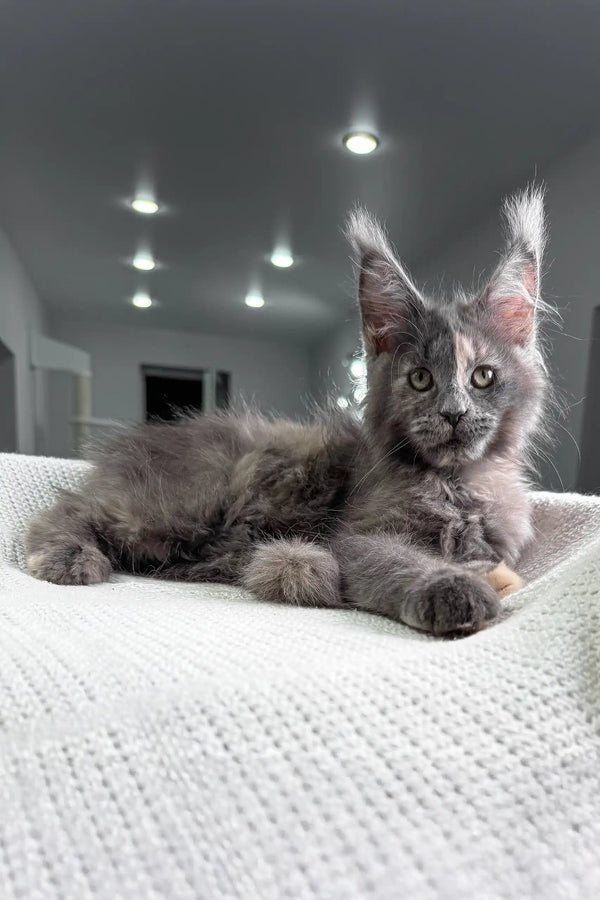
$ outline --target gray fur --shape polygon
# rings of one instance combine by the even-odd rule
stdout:
[[[242,575],[242,584],[269,602],[284,602],[296,605],[306,605],[332,607],[340,606],[340,572],[337,560],[326,548],[302,538],[275,539],[256,545],[249,562]]]
[[[117,438],[95,456],[95,465],[79,490],[63,494],[56,505],[33,519],[27,537],[30,573],[58,584],[85,584],[108,579],[111,569],[193,581],[212,580],[244,584],[262,599],[307,605],[348,606],[382,614],[435,634],[474,631],[498,614],[498,597],[482,576],[502,560],[514,566],[532,534],[525,479],[529,445],[540,420],[547,375],[538,339],[540,261],[545,233],[541,193],[532,189],[506,202],[507,250],[488,285],[478,294],[432,299],[421,294],[395,256],[379,225],[363,211],[354,213],[348,226],[359,269],[359,296],[369,383],[363,420],[326,410],[308,424],[269,420],[257,415],[184,418],[174,424],[141,425]],[[495,370],[491,385],[480,390],[471,380],[479,366]],[[430,372],[431,389],[417,391],[412,380],[416,369]]]

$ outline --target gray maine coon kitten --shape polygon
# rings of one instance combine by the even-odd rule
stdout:
[[[537,335],[540,263],[544,240],[543,199],[538,188],[505,201],[507,248],[487,287],[477,294],[433,300],[420,293],[394,255],[381,228],[362,210],[352,215],[348,229],[360,269],[359,298],[369,384],[363,421],[328,411],[309,424],[269,420],[254,414],[183,418],[175,423],[143,424],[109,442],[76,492],[64,492],[56,505],[33,518],[27,535],[28,569],[36,577],[60,584],[90,584],[108,579],[113,570],[184,580],[241,583],[265,600],[372,611],[436,634],[476,630],[499,613],[498,595],[483,576],[501,561],[513,566],[532,534],[524,473],[528,444],[540,418],[546,373]]]

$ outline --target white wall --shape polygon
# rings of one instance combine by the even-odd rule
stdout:
[[[550,363],[556,383],[570,409],[562,424],[579,443],[584,405],[581,401],[585,393],[593,307],[600,303],[600,138],[595,138],[541,173],[548,186],[547,205],[551,239],[547,249],[543,290],[545,297],[559,307],[564,323],[562,334],[553,329],[548,331],[551,347]],[[446,285],[458,281],[470,285],[484,268],[490,269],[497,260],[496,253],[502,246],[498,209],[490,209],[489,214],[468,234],[448,247],[445,251],[413,271],[417,282],[436,289],[442,276]],[[543,466],[542,480],[544,484],[555,489],[575,489],[577,483],[578,451],[573,438],[559,426],[555,425],[556,442],[551,464]],[[340,377],[340,359],[355,346],[352,329],[341,328],[315,351],[315,369],[322,373],[316,388],[322,391],[329,372]],[[515,184],[516,190],[524,184]]]
[[[89,352],[91,356],[93,376],[93,412],[96,417],[138,422],[145,417],[141,365],[150,365],[189,368],[216,368],[231,372],[233,396],[242,396],[263,411],[297,418],[306,415],[309,390],[309,360],[307,351],[295,345],[198,333],[95,324],[60,320],[53,323],[51,336]],[[52,453],[67,455],[70,447],[70,432],[67,422],[72,410],[72,385],[68,376],[52,376],[50,398],[54,426],[50,438]]]
[[[17,420],[17,449],[23,453],[33,453],[43,451],[44,420],[45,412],[45,373],[31,371],[29,363],[29,337],[32,330],[44,332],[44,315],[41,303],[24,269],[4,233],[0,230],[0,338],[14,354]]]

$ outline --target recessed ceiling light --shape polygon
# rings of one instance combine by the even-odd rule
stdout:
[[[366,374],[366,367],[364,359],[360,358],[354,358],[350,364],[350,370],[351,374],[355,379],[359,379],[363,378]]]
[[[367,392],[364,387],[357,387],[353,393],[353,398],[356,404],[360,405],[366,397]]]
[[[159,209],[159,205],[152,198],[135,198],[131,203],[131,207],[137,212],[146,215],[151,215],[157,213]]]
[[[353,153],[362,155],[371,153],[378,147],[379,139],[373,134],[365,132],[352,132],[343,137],[343,142],[346,148]]]
[[[252,308],[260,308],[264,306],[265,301],[261,294],[255,291],[252,291],[246,296],[245,301],[246,305]]]
[[[154,269],[156,264],[154,259],[150,253],[145,251],[139,251],[133,259],[133,266],[139,270],[148,271]]]
[[[273,266],[280,268],[288,268],[292,266],[294,262],[293,257],[289,251],[283,250],[275,250],[270,257],[270,261]]]
[[[139,291],[133,296],[132,301],[133,305],[139,308],[147,308],[151,306],[153,301],[147,292]]]

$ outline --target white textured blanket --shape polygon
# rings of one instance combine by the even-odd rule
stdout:
[[[75,483],[82,465],[53,460],[0,455],[0,857],[0,897],[45,898],[337,898],[598,898],[600,885],[600,500],[575,496],[536,495],[537,540],[521,569],[530,584],[510,601],[511,616],[486,632],[454,642],[433,639],[369,614],[263,605],[239,590],[216,586],[182,585],[121,576],[99,587],[59,587],[35,581],[22,572],[21,532],[30,513],[51,501],[54,488]]]

